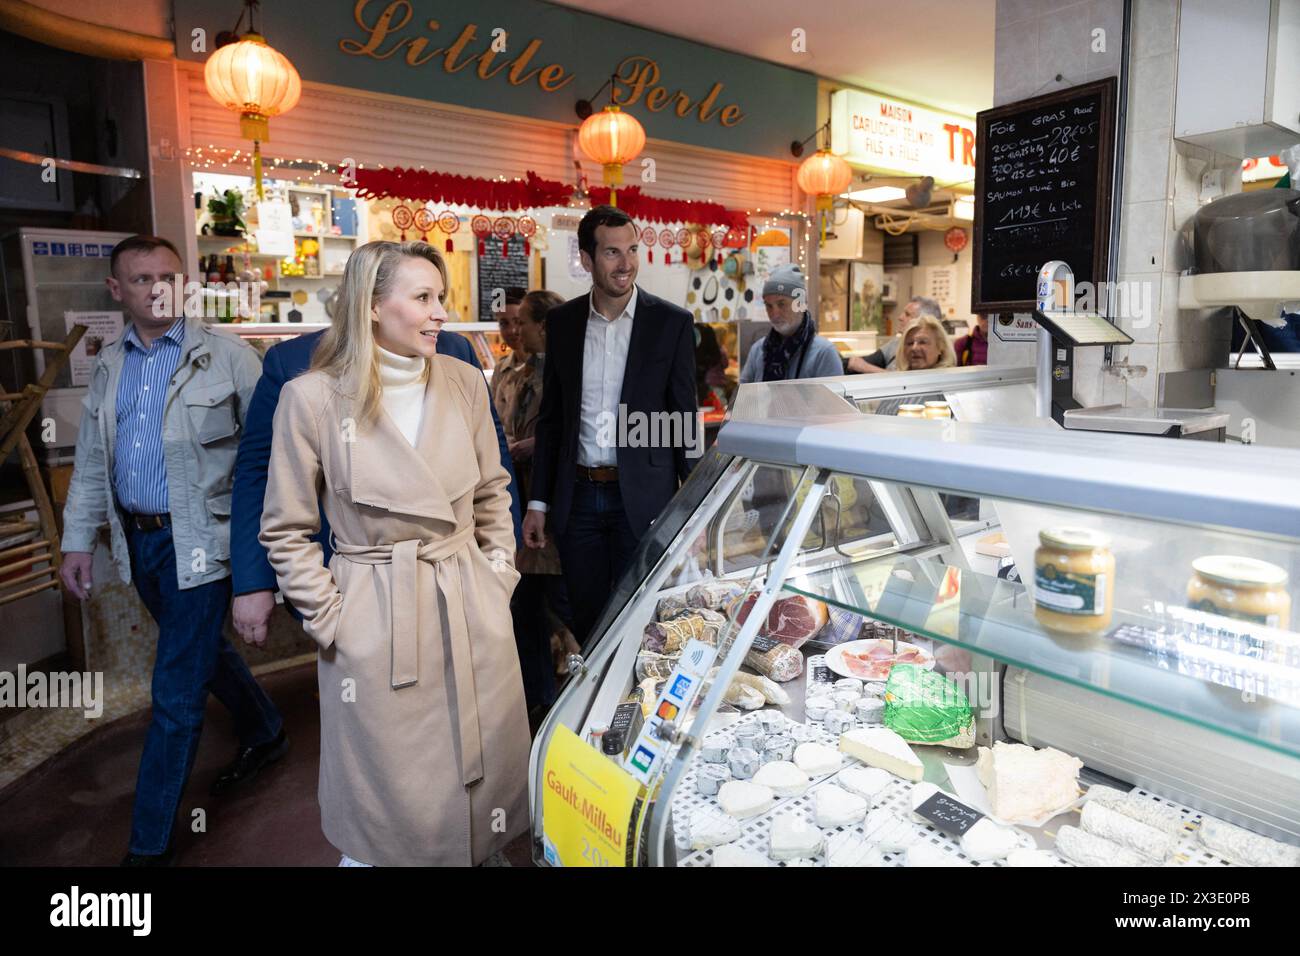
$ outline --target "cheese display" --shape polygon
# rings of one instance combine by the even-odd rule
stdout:
[[[1112,841],[1072,826],[1062,826],[1058,832],[1056,840],[1056,850],[1061,856],[1078,866],[1087,867],[1131,867],[1148,865],[1149,861],[1139,854]]]
[[[827,712],[822,720],[825,730],[832,735],[839,735],[855,727],[857,722],[855,717],[852,713],[836,709]]]
[[[1159,830],[1131,818],[1094,800],[1084,806],[1081,816],[1081,827],[1087,832],[1113,841],[1157,862],[1163,862],[1173,853],[1177,838],[1171,834]]]
[[[772,734],[763,739],[760,751],[760,756],[763,763],[774,761],[791,761],[795,748],[795,743],[792,737],[785,734]]]
[[[906,857],[906,866],[913,867],[962,866],[962,862],[952,854],[946,852],[940,847],[927,842],[921,842],[907,848]]]
[[[897,733],[907,742],[960,748],[975,746],[974,719],[967,697],[950,678],[916,665],[899,663],[892,668],[885,688],[883,718],[884,725]]]
[[[887,852],[903,850],[919,839],[919,831],[912,823],[891,810],[880,808],[871,810],[867,815],[863,829],[866,837],[883,851]]]
[[[776,761],[763,764],[753,778],[754,783],[770,788],[777,795],[783,797],[799,796],[807,790],[811,782],[808,776],[793,763],[786,761]]]
[[[839,787],[828,786],[818,788],[814,794],[814,818],[817,826],[829,829],[851,825],[864,819],[868,811],[868,804],[866,800]]]
[[[989,862],[1005,858],[1013,851],[1023,846],[1023,840],[1020,833],[1012,828],[1003,826],[986,817],[979,820],[960,837],[960,845],[964,854],[971,859],[980,862]]]
[[[882,853],[875,845],[859,834],[851,831],[845,831],[828,836],[826,843],[827,867],[870,867],[887,865]]]
[[[852,729],[842,734],[839,740],[839,750],[864,763],[882,769],[908,780],[920,781],[924,774],[924,767],[907,743],[895,731],[882,727]]]
[[[704,849],[729,843],[739,839],[742,832],[737,820],[710,808],[701,808],[692,813],[689,822],[690,844],[693,849]]]
[[[793,760],[795,764],[799,769],[813,777],[822,776],[839,770],[843,763],[843,759],[840,753],[828,746],[818,743],[804,743],[795,748]]]
[[[823,602],[800,595],[789,597],[781,597],[774,601],[759,632],[763,636],[773,638],[797,649],[819,632],[827,622],[829,616],[827,606]],[[752,593],[739,598],[729,606],[729,614],[738,626],[742,626],[758,597],[758,593]]]
[[[1037,821],[1069,806],[1078,798],[1078,774],[1083,762],[1054,748],[1035,749],[1024,744],[1010,744],[999,741],[991,749],[980,747],[977,765],[978,778],[986,788],[994,816],[1012,823]]]
[[[716,867],[736,868],[749,867],[769,867],[773,865],[766,856],[758,852],[744,848],[734,844],[730,844],[716,847],[713,851],[711,866]]]
[[[728,752],[728,765],[731,775],[738,780],[745,780],[754,776],[761,767],[761,759],[759,753],[755,750],[747,747],[735,746]]]
[[[841,787],[864,798],[870,803],[874,803],[875,799],[895,778],[885,770],[872,767],[850,767],[843,770],[835,779],[835,783]]]
[[[858,700],[855,709],[855,716],[860,724],[869,726],[882,724],[885,704],[882,699],[870,697],[863,697]]]
[[[1087,802],[1098,802],[1131,818],[1176,837],[1180,837],[1186,828],[1185,818],[1176,808],[1160,804],[1136,794],[1131,794],[1101,785],[1091,786],[1084,797]]]
[[[823,848],[823,837],[820,830],[801,816],[790,813],[776,815],[771,824],[769,854],[773,860],[792,860],[816,856]]]
[[[718,804],[728,816],[739,819],[755,816],[766,811],[772,807],[777,795],[768,787],[753,782],[733,780],[722,785],[717,796]]]
[[[791,699],[787,691],[774,681],[764,676],[750,674],[743,672],[737,672],[733,677],[733,682],[738,682],[752,688],[762,695],[766,704],[772,704],[782,707],[789,706]]]
[[[1245,865],[1263,867],[1300,867],[1300,848],[1261,836],[1245,829],[1210,817],[1204,817],[1198,831],[1198,838],[1206,847],[1233,862]]]
[[[719,793],[722,786],[731,780],[730,770],[725,765],[715,764],[709,764],[697,770],[696,779],[696,786],[699,793],[708,796],[713,796]]]
[[[757,710],[765,706],[767,702],[762,693],[758,690],[739,681],[733,679],[722,699],[727,703],[742,710]]]
[[[787,722],[783,714],[778,710],[763,710],[758,716],[759,724],[764,734],[780,734],[787,730]]]
[[[808,720],[819,722],[823,721],[827,714],[833,711],[833,703],[828,695],[807,699],[805,706],[805,713]]]
[[[1043,850],[1026,848],[1022,848],[1011,850],[1005,861],[1005,865],[1011,867],[1049,867],[1055,865],[1052,856]]]
[[[701,759],[708,763],[723,764],[727,762],[729,752],[735,745],[735,740],[731,735],[723,733],[714,735],[706,738],[701,747],[700,752]]]

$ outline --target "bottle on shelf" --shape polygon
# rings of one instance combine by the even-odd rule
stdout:
[[[232,254],[225,257],[222,282],[226,282],[235,281],[237,277]]]

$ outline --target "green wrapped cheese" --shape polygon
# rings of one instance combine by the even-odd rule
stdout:
[[[974,746],[974,719],[967,697],[951,679],[916,665],[899,663],[892,668],[885,688],[883,724],[910,743],[965,748]]]

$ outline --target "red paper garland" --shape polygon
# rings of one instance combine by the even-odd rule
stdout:
[[[398,167],[391,169],[358,169],[356,173],[356,194],[365,199],[392,198],[449,205],[458,204],[486,210],[513,210],[567,205],[573,190],[570,184],[542,179],[530,170],[522,180],[499,181]],[[655,198],[642,193],[638,185],[618,189],[618,207],[639,221],[658,223],[696,222],[738,229],[748,228],[747,215],[717,203]],[[609,203],[609,187],[591,186],[587,192],[593,205]]]

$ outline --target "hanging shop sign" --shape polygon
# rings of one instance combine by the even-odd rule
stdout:
[[[972,119],[936,111],[879,95],[855,90],[840,90],[831,95],[831,150],[851,163],[874,171],[909,176],[932,176],[940,186],[973,182],[975,171],[975,125]]]
[[[307,80],[576,125],[575,102],[590,97],[613,75],[613,86],[593,102],[599,108],[609,100],[636,115],[649,137],[788,160],[791,131],[815,126],[817,79],[811,74],[536,0],[417,0],[278,0],[261,8],[262,26]],[[231,0],[174,0],[178,57],[202,62],[211,53],[210,38],[196,51],[197,37],[212,38],[229,27]]]

